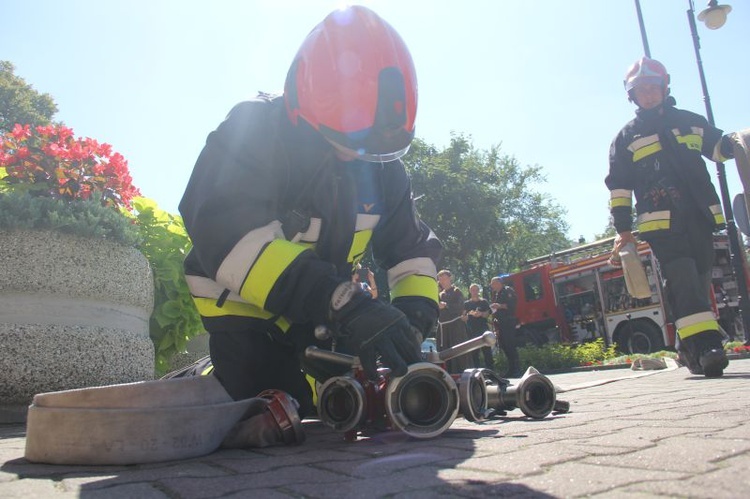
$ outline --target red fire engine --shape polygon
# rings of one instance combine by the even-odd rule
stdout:
[[[517,314],[523,340],[537,345],[552,342],[577,343],[603,338],[607,345],[615,343],[621,351],[628,353],[651,353],[674,345],[675,331],[673,324],[669,322],[664,291],[657,261],[647,243],[638,244],[638,253],[645,267],[651,290],[651,297],[643,299],[634,299],[627,293],[622,270],[607,264],[614,238],[609,238],[530,260],[521,271],[510,275],[505,279],[516,291],[518,297]],[[715,293],[712,299],[715,311],[724,329],[738,327],[737,285],[732,272],[728,239],[725,235],[716,235],[714,243],[716,257],[712,277]]]

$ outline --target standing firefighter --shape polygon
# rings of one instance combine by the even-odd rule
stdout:
[[[610,209],[617,235],[614,246],[612,262],[616,265],[619,252],[627,243],[636,243],[631,231],[632,215],[632,194],[635,194],[638,235],[650,244],[660,264],[666,283],[667,300],[678,332],[678,351],[692,374],[703,374],[707,377],[720,377],[728,363],[722,344],[717,321],[710,307],[709,290],[713,260],[713,231],[724,227],[724,219],[719,201],[702,156],[718,162],[732,157],[732,141],[700,115],[675,108],[675,100],[669,94],[669,76],[664,66],[658,61],[644,57],[632,65],[625,77],[624,84],[630,100],[638,106],[635,119],[626,124],[613,140],[610,151],[610,169],[605,181],[611,193]]]
[[[217,129],[208,136],[179,207],[194,246],[185,263],[186,278],[209,335],[209,347],[215,375],[234,399],[250,398],[267,389],[281,389],[299,400],[302,418],[313,412],[312,393],[301,367],[320,380],[333,373],[306,364],[301,352],[309,345],[322,343],[312,334],[316,325],[326,325],[332,331],[338,350],[359,356],[367,375],[374,378],[378,355],[395,377],[406,373],[408,364],[420,361],[418,332],[427,335],[435,326],[437,316],[436,261],[442,245],[415,214],[410,184],[400,157],[406,153],[413,138],[417,101],[417,86],[412,59],[404,42],[394,29],[371,10],[363,7],[350,7],[330,14],[305,38],[288,72],[283,96],[265,95],[236,105]],[[369,299],[351,279],[352,270],[371,244],[375,261],[387,270],[392,304]]]
[[[510,378],[521,377],[523,373],[521,369],[519,353],[517,347],[517,336],[516,327],[518,323],[516,315],[517,296],[512,287],[506,286],[503,280],[504,276],[497,276],[492,278],[490,282],[491,292],[490,306],[492,313],[492,321],[499,345],[506,357],[508,364],[508,369],[504,376]]]

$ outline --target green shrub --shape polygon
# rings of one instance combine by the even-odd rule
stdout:
[[[170,214],[160,209],[154,201],[143,197],[138,197],[133,200],[134,215],[143,241],[140,246],[141,251],[149,261],[153,271],[155,291],[154,311],[150,320],[150,334],[155,346],[157,375],[164,375],[170,366],[168,361],[176,353],[184,352],[187,341],[203,331],[201,320],[190,294],[183,274],[183,260],[191,247],[191,243],[184,227],[181,217]]]
[[[138,228],[124,215],[115,208],[104,206],[99,202],[91,200],[66,200],[35,196],[25,192],[8,191],[0,194],[0,229],[21,229],[54,230],[86,238],[104,239],[127,246],[138,246],[141,238]]]
[[[594,341],[578,345],[550,344],[539,347],[530,346],[519,348],[519,355],[523,370],[532,365],[541,372],[566,369],[589,365],[602,364],[609,359],[617,357],[616,345],[605,346],[603,339],[599,338]],[[501,374],[507,371],[507,361],[502,351],[495,357],[495,368]]]

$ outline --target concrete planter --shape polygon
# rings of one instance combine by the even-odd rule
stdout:
[[[53,231],[3,230],[0,234],[0,371],[0,422],[24,420],[26,408],[35,393],[154,379],[154,348],[149,336],[149,320],[153,307],[153,278],[148,262],[139,251],[103,240],[85,239]]]

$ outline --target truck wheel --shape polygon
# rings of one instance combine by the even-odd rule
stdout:
[[[664,348],[661,331],[656,325],[649,321],[635,320],[630,324],[624,324],[621,337],[623,346],[626,353],[633,354],[645,354],[657,352]]]

